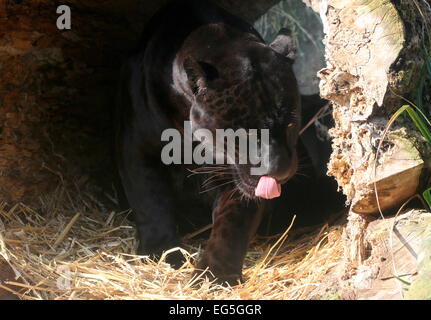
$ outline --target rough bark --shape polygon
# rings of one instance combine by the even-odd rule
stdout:
[[[391,115],[405,103],[399,96],[411,98],[419,79],[418,75],[423,65],[423,44],[427,41],[425,28],[428,23],[426,18],[431,16],[427,6],[422,5],[421,9],[424,14],[424,19],[413,1],[359,0],[353,1],[335,0],[319,6],[325,29],[325,34],[327,67],[319,73],[321,80],[321,95],[334,102],[334,118],[337,126],[331,131],[333,138],[333,154],[329,166],[329,174],[334,176],[352,204],[353,211],[363,214],[370,214],[378,212],[377,204],[374,195],[374,182],[380,182],[385,188],[378,197],[383,210],[399,205],[416,192],[424,163],[421,156],[426,154],[422,139],[410,130],[400,131],[389,136],[378,159],[377,176],[374,175],[374,164],[379,141]],[[400,163],[399,159],[405,159],[406,163]],[[411,172],[402,175],[407,170]]]

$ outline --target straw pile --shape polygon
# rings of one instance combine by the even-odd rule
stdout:
[[[12,291],[22,299],[224,299],[307,299],[326,298],[315,291],[326,276],[339,262],[342,255],[341,228],[322,226],[310,233],[293,239],[294,226],[283,235],[272,238],[259,238],[252,244],[245,261],[244,276],[245,282],[235,287],[222,287],[206,281],[200,286],[193,285],[196,280],[190,278],[194,263],[199,256],[204,243],[198,240],[188,241],[183,252],[188,261],[178,270],[174,270],[162,260],[155,262],[133,255],[136,247],[134,224],[127,219],[128,212],[107,212],[94,198],[78,192],[72,194],[61,187],[55,195],[42,199],[42,208],[37,212],[22,204],[9,208],[5,205],[0,206],[0,260],[4,259],[14,272],[16,277],[0,286],[4,290]]]

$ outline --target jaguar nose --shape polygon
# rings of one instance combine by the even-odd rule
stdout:
[[[272,177],[277,180],[278,183],[284,183],[288,180],[296,173],[297,169],[297,162],[296,155],[290,152],[285,148],[277,150],[277,152],[272,152],[272,156],[270,157],[268,166],[267,171],[265,175]]]

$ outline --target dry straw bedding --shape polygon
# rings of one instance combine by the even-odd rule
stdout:
[[[223,287],[205,281],[199,286],[194,285],[197,279],[191,279],[193,264],[198,257],[204,242],[190,239],[182,251],[188,261],[177,271],[163,261],[154,262],[132,254],[136,247],[134,224],[127,219],[128,212],[108,212],[93,198],[80,192],[72,193],[62,188],[53,196],[41,199],[42,208],[37,212],[22,204],[10,208],[5,204],[0,207],[0,255],[15,273],[15,278],[0,285],[3,290],[12,291],[22,299],[228,299],[304,299],[325,298],[315,294],[326,275],[339,263],[342,252],[340,227],[324,225],[307,234],[295,238],[291,235],[295,230],[294,222],[284,234],[277,237],[256,239],[252,244],[245,260],[244,275],[245,282],[233,287]]]

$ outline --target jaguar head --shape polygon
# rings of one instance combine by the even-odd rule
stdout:
[[[256,188],[262,176],[271,177],[280,184],[287,182],[297,171],[298,162],[296,149],[300,125],[300,95],[292,67],[296,51],[296,40],[288,29],[282,29],[274,41],[268,45],[256,36],[232,31],[229,40],[211,48],[204,55],[198,56],[189,55],[184,60],[183,66],[187,79],[189,93],[192,97],[190,116],[193,133],[205,128],[217,137],[217,129],[230,130],[234,132],[245,131],[250,140],[256,142],[256,154],[261,161],[257,163],[250,158],[251,143],[249,143],[245,156],[250,161],[240,162],[240,157],[245,155],[238,142],[232,153],[226,154],[229,150],[224,150],[225,161],[235,156],[235,162],[231,159],[228,169],[237,190],[246,198],[254,198]],[[212,140],[211,144],[215,145],[221,142]]]

